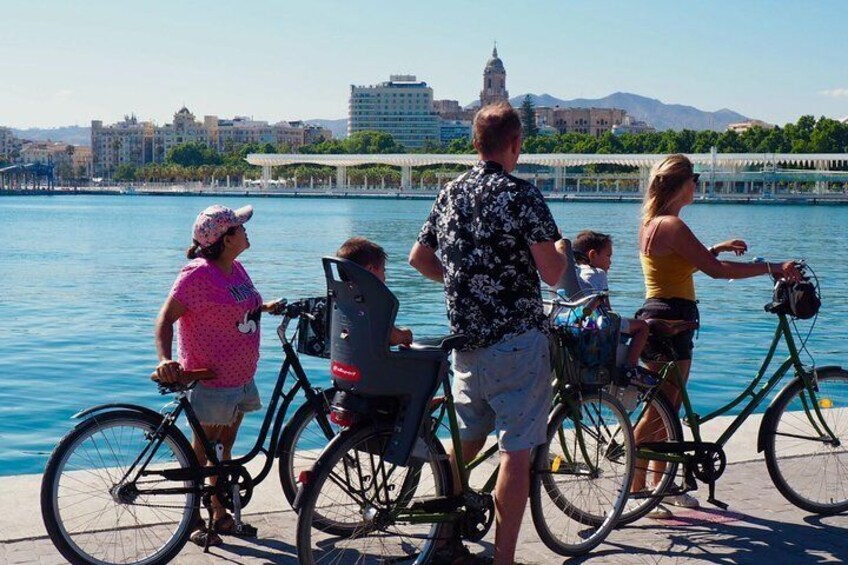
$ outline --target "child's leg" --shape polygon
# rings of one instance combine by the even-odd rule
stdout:
[[[631,319],[626,319],[629,325],[628,332],[631,336],[631,342],[629,346],[628,356],[626,362],[628,367],[633,367],[637,366],[639,362],[639,358],[648,338],[649,330],[647,323],[643,320]]]

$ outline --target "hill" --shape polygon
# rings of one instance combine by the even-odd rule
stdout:
[[[706,111],[690,106],[678,104],[667,104],[659,100],[630,93],[617,92],[606,97],[597,99],[579,99],[565,100],[557,98],[549,94],[529,94],[536,106],[619,108],[626,110],[629,115],[638,120],[646,121],[659,130],[674,129],[707,130],[724,131],[730,123],[748,120],[746,116],[728,109],[723,109],[716,111]],[[510,99],[510,103],[516,107],[520,106],[527,94],[523,94]]]
[[[20,129],[10,128],[16,137],[23,139],[34,141],[50,141],[70,144],[75,145],[90,146],[91,142],[90,133],[90,127],[80,126],[63,126],[65,127],[47,128],[36,128]]]

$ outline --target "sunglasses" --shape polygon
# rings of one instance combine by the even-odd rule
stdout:
[[[700,174],[698,173],[693,173],[692,177],[691,177],[694,183],[697,184],[699,180]]]

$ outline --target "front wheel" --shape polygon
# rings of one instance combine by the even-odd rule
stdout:
[[[46,529],[55,546],[68,561],[74,564],[125,564],[152,565],[171,561],[184,546],[199,515],[198,480],[199,470],[195,455],[184,435],[174,426],[161,427],[163,418],[138,412],[121,410],[92,415],[63,438],[50,457],[43,478],[41,489],[41,510]],[[165,480],[161,471],[183,471],[184,480]]]
[[[408,509],[420,500],[449,495],[452,491],[451,472],[444,449],[435,436],[420,438],[407,467],[400,467],[386,462],[383,457],[392,435],[392,428],[366,425],[343,432],[335,438],[318,459],[309,477],[302,499],[297,522],[297,551],[299,562],[304,565],[320,563],[348,564],[429,563],[438,539],[443,538],[445,524],[431,517],[411,514]],[[333,524],[342,524],[347,533],[334,533]]]
[[[776,398],[772,413],[763,423],[765,457],[769,474],[781,494],[796,506],[813,513],[827,515],[848,511],[848,371],[840,369],[826,369],[818,372],[818,389],[810,392],[799,378],[794,381]]]
[[[632,429],[628,417],[620,403],[603,391],[589,393],[574,393],[554,408],[548,427],[547,443],[537,449],[534,461],[534,474],[531,484],[530,499],[533,522],[541,539],[549,549],[562,555],[572,556],[585,554],[601,543],[615,526],[626,503],[634,466],[634,445]]]

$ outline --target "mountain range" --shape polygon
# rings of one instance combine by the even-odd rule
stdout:
[[[560,99],[548,94],[537,95],[532,93],[524,94],[510,98],[510,103],[515,107],[519,107],[528,94],[535,106],[558,107],[577,107],[618,108],[626,110],[634,119],[647,122],[658,130],[707,130],[724,131],[729,124],[748,120],[750,118],[731,110],[725,109],[709,112],[690,106],[678,104],[666,104],[659,100],[631,93],[617,92],[603,98],[593,99],[582,98],[569,100]],[[479,101],[468,106],[479,105]]]
[[[728,109],[722,109],[715,111],[706,111],[690,106],[678,104],[666,104],[659,100],[630,93],[617,92],[603,98],[591,99],[584,98],[565,100],[546,94],[524,94],[510,98],[510,103],[518,108],[528,95],[536,106],[619,108],[626,110],[628,114],[637,120],[646,121],[658,130],[679,129],[724,131],[729,124],[749,120],[746,116]],[[49,140],[77,145],[90,146],[90,128],[82,126],[68,126],[43,129],[38,128],[20,129],[11,128],[16,136],[25,139],[40,141]],[[342,138],[347,137],[347,119],[312,119],[305,122],[329,128],[335,137]],[[473,102],[466,107],[478,106],[480,102]]]

